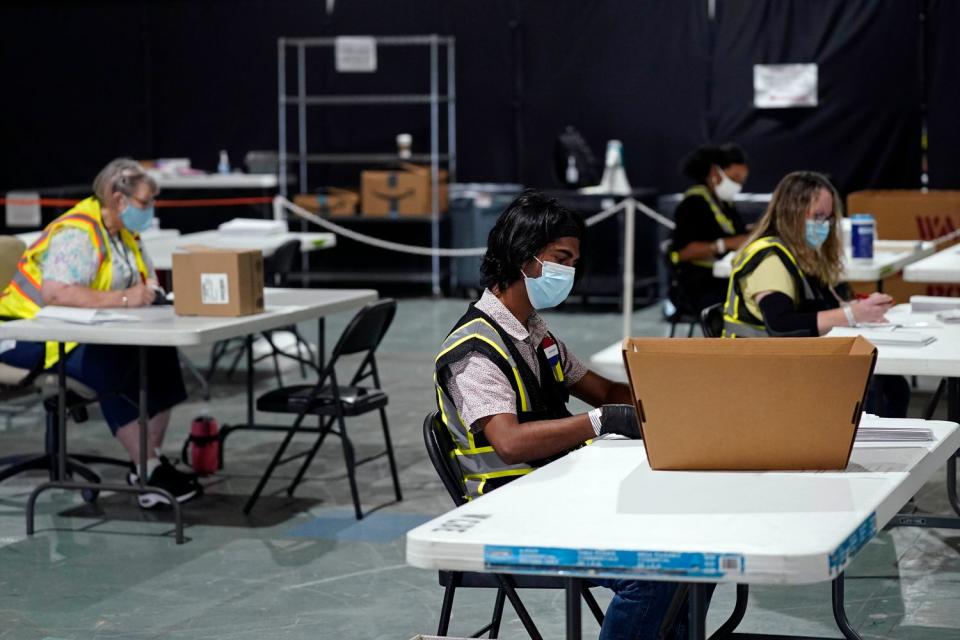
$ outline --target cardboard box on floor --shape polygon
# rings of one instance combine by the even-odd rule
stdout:
[[[326,189],[326,193],[298,194],[294,196],[294,203],[313,213],[329,217],[348,217],[356,215],[360,198],[358,192],[331,187]]]
[[[372,217],[427,216],[431,214],[432,194],[431,167],[402,163],[399,170],[364,170],[361,175],[361,206],[363,215]],[[448,203],[447,176],[446,170],[439,170],[439,212],[446,212]]]
[[[196,246],[189,246],[173,254],[173,283],[175,312],[180,315],[223,316],[239,316],[257,313],[264,310],[264,281],[262,253],[258,250],[235,250]]]
[[[960,227],[960,191],[869,190],[850,193],[847,199],[847,214],[870,213],[876,217],[878,235],[881,239],[900,240],[931,240],[944,235]],[[884,291],[894,297],[897,302],[908,302],[911,295],[960,296],[960,284],[929,284],[904,282],[902,275],[898,274],[884,280]],[[870,293],[876,288],[874,283],[856,283],[854,289],[860,293]]]
[[[851,338],[800,338],[710,339],[628,338],[623,344],[623,355],[651,468],[662,470],[812,470],[843,469],[847,466],[876,354],[875,346],[861,337]]]

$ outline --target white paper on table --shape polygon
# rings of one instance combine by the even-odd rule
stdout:
[[[898,329],[895,325],[890,328],[883,328],[863,329],[855,327],[835,327],[828,333],[826,337],[852,337],[861,336],[875,345],[900,346],[913,346],[920,347],[928,345],[936,340],[935,336],[917,331]]]
[[[34,317],[52,319],[79,324],[91,325],[112,322],[139,322],[140,318],[133,315],[105,309],[96,309],[50,305],[42,308]]]
[[[223,223],[218,226],[218,230],[222,232],[233,234],[266,235],[274,235],[288,232],[288,226],[286,220],[273,220],[241,218],[237,218]]]

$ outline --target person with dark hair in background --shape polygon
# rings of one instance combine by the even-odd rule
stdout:
[[[731,144],[719,146],[707,145],[699,147],[686,156],[681,164],[681,173],[697,183],[687,190],[675,213],[676,227],[673,234],[669,256],[674,266],[674,280],[671,284],[671,298],[679,308],[695,313],[708,306],[723,302],[726,292],[726,282],[713,276],[713,263],[728,252],[739,248],[746,239],[746,227],[733,205],[733,199],[741,190],[749,174],[747,156],[741,147]]]
[[[453,441],[467,499],[475,499],[583,445],[588,440],[608,433],[640,439],[639,426],[629,387],[589,371],[548,328],[538,311],[558,306],[571,291],[585,231],[583,221],[552,199],[531,190],[520,195],[506,208],[491,231],[481,268],[486,289],[478,301],[471,305],[444,340],[436,360],[435,378],[439,415]],[[601,640],[657,638],[677,585],[668,583],[628,580],[596,580],[615,591],[602,628]],[[570,394],[597,408],[575,416],[565,408]],[[681,612],[677,620],[687,620]]]

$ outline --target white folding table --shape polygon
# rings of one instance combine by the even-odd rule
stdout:
[[[142,234],[142,242],[156,270],[172,270],[172,254],[186,246],[199,245],[223,249],[259,249],[266,258],[272,256],[280,246],[291,240],[299,240],[301,251],[306,252],[336,247],[336,235],[328,232],[289,232],[265,234],[234,233],[215,230],[184,234],[174,229],[152,229]],[[16,235],[29,246],[40,237],[42,231],[34,231]]]
[[[853,259],[848,250],[845,256],[842,279],[851,282],[877,282],[877,291],[882,291],[884,279],[898,273],[908,265],[931,255],[934,251],[934,245],[930,242],[885,240],[877,242],[876,250],[873,259]],[[736,252],[731,252],[715,262],[713,268],[713,276],[719,278],[728,278],[732,271],[732,262]]]
[[[173,175],[158,171],[152,170],[148,173],[156,180],[160,189],[260,189],[264,190],[276,188],[279,183],[276,174],[253,174],[237,173],[221,174],[217,173],[206,174]]]
[[[904,270],[904,280],[911,282],[934,283],[950,283],[955,284],[960,283],[960,246],[954,246],[945,249],[933,255],[907,266]]]
[[[176,316],[172,305],[125,309],[124,313],[139,317],[139,322],[117,322],[95,325],[76,324],[47,319],[16,320],[0,324],[0,339],[58,342],[60,349],[58,368],[59,385],[58,472],[54,479],[35,488],[27,501],[27,533],[32,535],[34,528],[34,505],[39,494],[49,489],[108,491],[142,493],[146,491],[147,414],[146,377],[147,347],[184,347],[212,344],[218,340],[247,336],[247,418],[250,425],[254,425],[254,413],[250,335],[339,312],[353,310],[377,299],[377,292],[369,289],[265,289],[265,312],[237,317]],[[140,437],[139,486],[71,482],[66,480],[66,382],[64,345],[67,341],[88,344],[126,345],[139,347],[139,411]],[[173,496],[166,494],[173,508],[177,544],[184,542],[180,507]],[[162,489],[152,488],[149,490],[165,493]]]
[[[188,246],[199,245],[222,249],[259,249],[266,258],[272,256],[280,246],[292,240],[300,240],[300,250],[305,252],[336,247],[336,235],[328,232],[288,232],[268,234],[235,233],[213,230],[186,234],[166,235],[156,237],[144,236],[144,244],[156,270],[172,270],[172,254]]]
[[[858,638],[843,612],[843,572],[859,549],[878,532],[960,446],[960,432],[956,423],[881,419],[865,415],[861,427],[928,427],[934,434],[933,442],[856,444],[847,470],[831,472],[701,472],[651,471],[641,441],[600,441],[578,450],[507,485],[408,532],[406,556],[408,564],[426,569],[567,577],[567,639],[580,639],[580,580],[601,577],[681,582],[690,584],[690,638],[704,638],[704,587],[705,583],[796,584],[833,581],[835,619],[846,638]],[[744,613],[746,589],[738,590],[738,610],[723,628],[733,630]]]

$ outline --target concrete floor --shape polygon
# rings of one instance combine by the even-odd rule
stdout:
[[[188,544],[173,544],[169,514],[140,512],[129,495],[103,495],[95,506],[85,505],[77,494],[51,491],[39,499],[38,535],[25,537],[23,509],[30,489],[44,479],[39,474],[0,483],[0,639],[260,639],[405,639],[435,631],[442,594],[434,573],[405,566],[404,531],[449,509],[451,505],[425,455],[420,432],[422,417],[433,408],[432,360],[439,343],[466,306],[463,300],[401,300],[398,316],[380,351],[381,373],[391,401],[388,409],[405,500],[394,504],[385,460],[361,468],[360,483],[365,510],[377,510],[359,524],[353,518],[340,449],[336,441],[326,443],[294,499],[286,497],[282,484],[296,469],[283,468],[249,518],[239,509],[276,446],[275,436],[245,433],[230,436],[224,472],[207,480],[207,496],[186,506]],[[960,534],[939,530],[899,529],[880,533],[857,557],[847,575],[847,611],[864,638],[960,639]],[[810,586],[755,588],[742,631],[838,636],[831,618],[828,584]],[[567,311],[548,314],[553,329],[584,359],[619,336],[621,318],[613,311]],[[194,400],[176,409],[166,450],[178,451],[193,416],[208,408],[221,423],[239,422],[244,414],[242,377],[226,383],[224,374],[217,374],[211,403]],[[33,408],[0,425],[2,455],[36,450],[42,440],[42,412]],[[464,635],[481,626],[492,608],[493,592],[462,592],[455,605],[452,633]],[[563,637],[563,593],[541,592],[523,596],[546,638]],[[70,425],[71,450],[121,454],[96,414],[86,424]],[[376,420],[356,419],[350,426],[360,455],[377,451],[382,441]],[[947,511],[943,473],[938,473],[917,498],[923,509]],[[655,307],[635,314],[635,335],[665,335],[666,327]],[[719,587],[708,619],[711,628],[721,623],[733,605],[733,588]],[[525,638],[519,623],[508,615],[501,638]],[[336,338],[348,317],[328,319],[328,346]],[[258,391],[276,386],[265,362],[257,379]],[[585,637],[596,636],[597,625],[585,619]],[[912,413],[917,416],[926,394],[916,396]],[[287,382],[299,380],[294,370],[285,370]],[[104,476],[119,478],[119,472],[106,470]],[[602,606],[609,599],[597,590]]]

